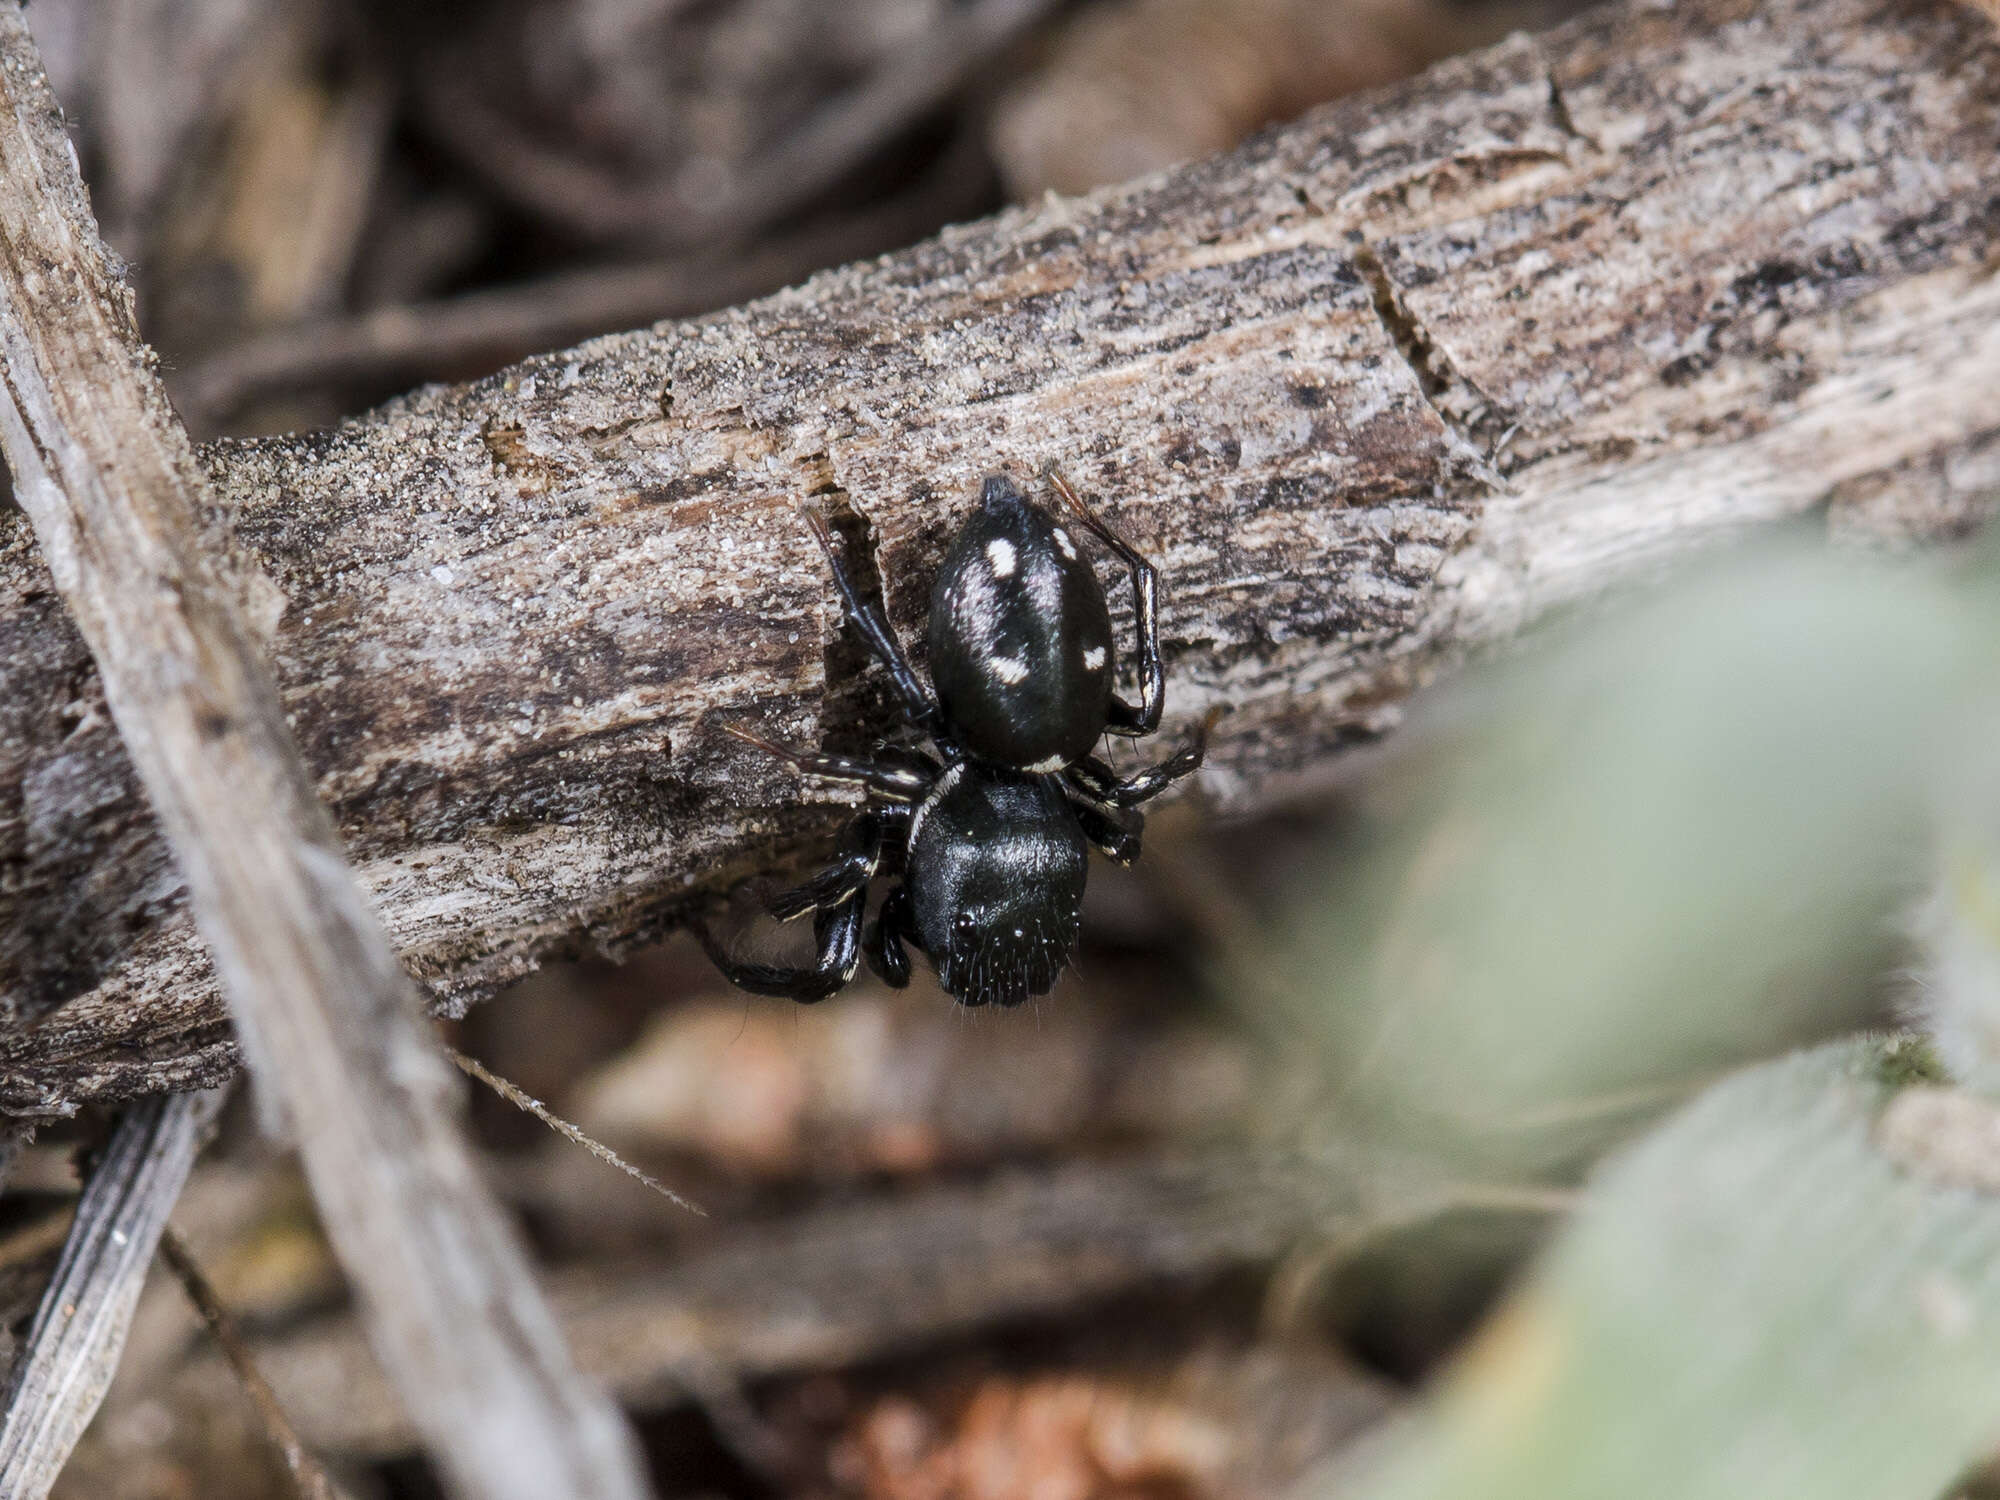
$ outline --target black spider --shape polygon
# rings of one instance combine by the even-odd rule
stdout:
[[[768,904],[781,921],[813,914],[817,957],[808,967],[780,967],[734,960],[703,930],[704,945],[725,975],[742,989],[804,1001],[823,1000],[851,980],[862,957],[892,987],[909,983],[908,943],[931,957],[944,990],[966,1005],[1014,1005],[1048,992],[1075,950],[1089,845],[1126,865],[1138,856],[1143,818],[1132,810],[1202,764],[1204,731],[1164,762],[1123,779],[1090,752],[1101,735],[1150,736],[1161,721],[1164,685],[1157,636],[1157,573],[1057,476],[1049,477],[1071,513],[1127,566],[1136,592],[1141,703],[1135,708],[1115,695],[1110,619],[1102,586],[1071,535],[1028,501],[1009,477],[986,478],[980,507],[957,536],[934,585],[928,626],[935,698],[916,677],[882,613],[862,599],[843,568],[824,520],[807,513],[854,626],[886,668],[910,723],[929,737],[936,757],[914,751],[908,764],[793,752],[736,728],[730,732],[814,776],[861,785],[877,799],[849,824],[834,864]],[[863,933],[869,883],[882,870],[902,876]]]

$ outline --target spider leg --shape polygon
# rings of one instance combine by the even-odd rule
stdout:
[[[826,999],[850,982],[859,966],[865,887],[838,904],[820,910],[815,918],[816,959],[808,966],[780,966],[738,961],[723,951],[704,927],[701,931],[704,947],[725,978],[739,988],[753,993],[811,1003]]]
[[[775,915],[801,901],[793,916],[814,909],[815,960],[806,966],[779,966],[737,960],[724,949],[704,923],[696,927],[705,951],[730,983],[748,991],[810,1003],[827,998],[851,981],[859,965],[868,882],[879,862],[890,818],[884,811],[868,810],[855,819],[848,829],[838,861],[825,872],[770,904]]]
[[[735,725],[727,725],[724,732],[792,765],[808,776],[861,786],[891,802],[908,804],[920,801],[934,783],[936,771],[836,755],[791,750]]]
[[[1093,846],[1116,863],[1125,866],[1133,865],[1139,858],[1144,817],[1136,812],[1126,813],[1122,819],[1109,807],[1095,802],[1075,801],[1071,806],[1086,837]]]
[[[1165,760],[1121,780],[1113,769],[1096,757],[1087,757],[1064,771],[1065,783],[1091,801],[1121,808],[1131,808],[1156,796],[1197,770],[1203,762],[1208,731],[1213,714],[1192,729],[1185,744]]]
[[[911,666],[893,630],[879,609],[861,596],[840,559],[827,521],[814,510],[802,511],[825,557],[849,618],[888,673],[906,714],[915,726],[929,733],[942,727],[938,705]]]
[[[1134,590],[1139,653],[1140,703],[1137,709],[1113,695],[1108,732],[1127,737],[1142,737],[1158,730],[1164,703],[1164,674],[1158,639],[1158,574],[1154,566],[1110,527],[1082,499],[1059,473],[1050,467],[1045,474],[1072,514],[1126,565]]]
[[[907,808],[866,809],[849,824],[833,863],[801,884],[768,900],[765,907],[773,917],[784,923],[840,903],[858,891],[865,891],[881,864],[891,825],[907,820]]]
[[[1107,803],[1111,801],[1119,782],[1116,772],[1102,760],[1094,756],[1088,756],[1061,772],[1067,790],[1093,802]]]
[[[919,947],[914,924],[914,915],[906,888],[899,884],[886,897],[875,922],[868,927],[863,939],[864,953],[871,969],[892,988],[902,989],[910,982],[912,966],[905,944]]]

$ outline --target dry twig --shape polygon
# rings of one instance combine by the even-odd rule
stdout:
[[[584,234],[608,240],[640,239],[669,249],[734,244],[817,198],[894,136],[952,97],[975,65],[993,56],[1053,8],[1053,0],[977,0],[948,9],[937,24],[877,63],[865,82],[817,110],[769,149],[748,161],[711,195],[695,198],[678,180],[631,182],[540,145],[479,95],[461,69],[440,69],[432,81],[427,113],[431,128],[463,158],[479,168],[495,190]]]
[[[125,1109],[87,1183],[54,1274],[42,1298],[9,1383],[4,1417],[0,1419],[0,1494],[12,1500],[38,1500],[47,1493],[111,1384],[153,1252],[221,1101],[217,1093],[154,1097]]]
[[[1234,1148],[1106,1162],[1077,1161],[1001,1173],[978,1183],[928,1186],[740,1227],[716,1243],[662,1264],[569,1267],[552,1275],[552,1292],[580,1362],[637,1407],[657,1407],[772,1374],[845,1367],[912,1351],[979,1328],[1061,1316],[1121,1295],[1194,1286],[1235,1269],[1266,1264],[1293,1246],[1326,1235],[1415,1222],[1462,1201],[1463,1190],[1410,1159],[1284,1155]],[[309,1440],[322,1450],[390,1454],[406,1448],[412,1434],[350,1325],[323,1322],[278,1335],[258,1348],[259,1362]],[[175,1377],[175,1399],[191,1404],[233,1398],[231,1376],[204,1361]]]
[[[341,1500],[341,1493],[300,1439],[259,1368],[239,1328],[197,1262],[170,1227],[160,1236],[159,1256],[177,1278],[256,1409],[264,1427],[304,1500]]]
[[[910,241],[932,226],[967,214],[988,191],[990,175],[972,162],[969,136],[912,190],[880,207],[767,240],[751,251],[691,254],[652,262],[569,271],[517,286],[480,290],[424,303],[390,306],[262,333],[209,357],[173,383],[177,399],[210,424],[261,396],[356,379],[379,382],[459,370],[480,360],[494,361],[599,333],[697,313],[770,292],[830,264],[879,253]]]
[[[303,765],[242,607],[210,555],[222,528],[198,514],[202,485],[190,444],[166,401],[133,326],[130,301],[97,236],[75,160],[18,4],[0,4],[0,56],[6,125],[0,137],[0,361],[7,378],[0,433],[18,497],[102,674],[110,711],[165,828],[266,1102],[289,1117],[329,1235],[365,1296],[375,1346],[454,1488],[472,1496],[640,1496],[646,1489],[619,1415],[577,1376],[503,1217],[486,1193],[450,1118],[448,1076],[423,1032],[414,992],[353,878]]]
[[[4,1188],[15,1161],[21,1150],[33,1142],[34,1128],[32,1122],[15,1119],[0,1122],[0,1188]]]
[[[477,1060],[448,1046],[447,1055],[466,1074],[489,1087],[503,1099],[535,1117],[558,1134],[631,1177],[680,1208],[697,1215],[703,1215],[703,1210],[654,1177],[635,1166],[511,1082],[493,1073]]]
[[[1782,518],[1819,514],[1838,535],[1952,537],[1977,523],[2000,488],[1999,45],[1970,11],[1837,0],[1693,0],[1602,9],[1544,40],[1518,38],[1151,183],[1011,214],[745,308],[540,357],[475,386],[422,392],[326,434],[204,449],[207,476],[256,556],[243,588],[266,601],[284,702],[396,946],[445,1009],[461,1006],[559,952],[618,950],[656,936],[724,884],[824,838],[841,813],[721,731],[736,720],[787,742],[855,746],[888,728],[839,639],[831,589],[796,507],[807,496],[848,525],[906,631],[920,620],[937,555],[988,470],[1059,462],[1164,569],[1170,713],[1227,705],[1201,787],[1242,807],[1398,721],[1407,695],[1468,652],[1673,557]],[[224,1076],[236,1056],[161,842],[103,714],[102,692],[25,536],[2,542],[0,783],[29,789],[19,812],[0,805],[0,1106],[26,1114]]]

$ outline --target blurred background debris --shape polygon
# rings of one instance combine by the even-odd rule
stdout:
[[[1044,62],[1009,85],[996,104],[987,135],[1009,192],[1019,201],[1050,191],[1074,194],[1228,149],[1255,130],[1342,94],[1392,82],[1446,56],[1496,42],[1512,30],[1545,28],[1577,7],[1510,0],[1478,6],[1406,0],[1119,0],[1082,9],[1052,42]]]
[[[133,268],[147,333],[164,357],[172,392],[198,436],[318,426],[424,380],[461,380],[581,338],[728,306],[1048,190],[1076,191],[1228,148],[1259,127],[1577,7],[1574,0],[854,0],[472,0],[415,8],[351,0],[49,0],[32,20],[80,147],[107,237]]]
[[[1412,1457],[1409,1391],[1444,1365],[1582,1193],[1599,1158],[1744,1062],[1899,1017],[1900,975],[1915,962],[1902,915],[1930,881],[1936,789],[1992,687],[1987,573],[1831,567],[1797,549],[1663,595],[1643,612],[1485,675],[1405,731],[1392,763],[1361,759],[1255,826],[1204,826],[1163,811],[1137,870],[1094,872],[1082,965],[1052,998],[1019,1015],[960,1011],[924,980],[899,995],[866,982],[811,1011],[729,992],[690,943],[548,970],[448,1027],[451,1042],[704,1207],[694,1218],[467,1083],[477,1135],[577,1327],[595,1327],[668,1496],[1121,1500],[1273,1496],[1331,1473],[1389,1494],[1635,1494],[1478,1451],[1477,1412],[1446,1432],[1454,1490]],[[1075,192],[1233,146],[1263,125],[1574,9],[1566,0],[463,0],[37,0],[29,14],[173,394],[199,437],[321,426],[424,380],[461,380],[584,337],[724,307],[1048,191]],[[365,1371],[341,1282],[291,1158],[258,1138],[238,1101],[174,1215],[175,1231],[353,1500],[431,1496],[437,1485]],[[171,1277],[155,1269],[116,1385],[55,1493],[98,1500],[293,1493],[270,1436]],[[1718,1194],[1712,1255],[1747,1190],[1704,1177],[1717,1109],[1792,1141],[1738,1086],[1693,1124],[1686,1160],[1664,1135],[1615,1177],[1523,1314],[1478,1345],[1472,1405],[1539,1372],[1546,1319],[1645,1303],[1675,1271],[1710,1274],[1701,1245],[1612,1289],[1588,1277],[1667,1191]],[[75,1206],[75,1162],[106,1124],[84,1116],[17,1153],[0,1204],[0,1309],[11,1337],[31,1314]],[[1408,1188],[1332,1208],[1309,1195],[1222,1245],[1212,1199],[1159,1188],[1216,1156],[1281,1142],[1342,1182],[1403,1160]],[[874,1294],[921,1310],[869,1338],[788,1268],[889,1235],[1026,1213],[1030,1238],[963,1235],[935,1252],[964,1263]],[[1783,1075],[1778,1092],[1836,1095],[1826,1191],[1867,1221],[1932,1214],[1875,1177],[1843,1196],[1881,1068],[1851,1042]],[[1942,1328],[1983,1327],[1992,1291],[1965,1265],[1908,1304]],[[1049,1210],[1066,1181],[1140,1183],[1156,1240],[1117,1214]],[[1594,1345],[1559,1370],[1576,1401],[1631,1377]],[[1975,1458],[1972,1423],[1936,1419],[1922,1476]],[[748,1278],[735,1304],[679,1302],[700,1269]],[[1531,1430],[1573,1451],[1591,1413],[1549,1406]],[[1944,1224],[1955,1254],[1994,1249],[1977,1214]],[[1687,1339],[1741,1309],[1687,1297]],[[1031,1288],[1074,1273],[1085,1292],[1065,1305]]]

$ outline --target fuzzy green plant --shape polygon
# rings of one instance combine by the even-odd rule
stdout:
[[[1879,1038],[1839,1043],[1747,1070],[1712,1089],[1609,1166],[1528,1284],[1483,1331],[1431,1409],[1409,1426],[1374,1476],[1337,1492],[1370,1500],[1674,1500],[1803,1497],[1819,1500],[1936,1500],[2000,1435],[2000,1195],[1966,1182],[1968,1164],[1928,1152],[1921,1110],[1898,1111],[1899,1102],[1935,1104],[1926,1085],[1898,1098],[1907,1070]]]
[[[1658,591],[1642,605],[1569,623],[1541,651],[1487,670],[1406,733],[1418,748],[1374,797],[1382,809],[1296,906],[1275,960],[1302,1029],[1322,1044],[1330,1129],[1385,1137],[1511,1176],[1575,1172],[1632,1128],[1731,1067],[1861,1026],[1881,1013],[1887,971],[1903,960],[1907,913],[1932,876],[1941,787],[1963,782],[1987,740],[1970,734],[1985,696],[2000,692],[2000,631],[1984,574],[1960,564],[1844,560],[1801,545],[1769,545]]]
[[[2000,1439],[2000,1106],[2000,935],[2000,769],[1989,728],[2000,721],[2000,572],[1989,558],[1845,561],[1796,543],[1761,548],[1656,591],[1646,603],[1572,622],[1537,653],[1491,668],[1414,732],[1408,767],[1379,790],[1366,825],[1292,914],[1279,954],[1279,976],[1332,1079],[1320,1118],[1328,1137],[1389,1143],[1494,1182],[1583,1183],[1577,1209],[1433,1395],[1383,1444],[1372,1466],[1310,1491],[1376,1500],[1767,1500],[1933,1500]],[[1928,1037],[1827,1041],[1897,1014],[1918,1014]]]

